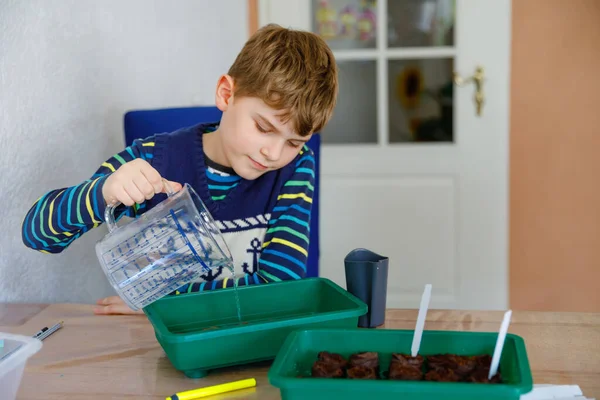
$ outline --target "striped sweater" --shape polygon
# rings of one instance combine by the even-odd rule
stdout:
[[[84,233],[104,222],[105,203],[102,194],[102,187],[108,176],[122,165],[137,158],[147,160],[165,179],[190,184],[208,208],[220,229],[232,253],[239,286],[305,278],[309,243],[309,229],[314,183],[314,155],[306,145],[291,163],[277,171],[271,171],[252,181],[241,178],[231,169],[214,163],[206,157],[202,148],[202,134],[215,129],[216,124],[201,124],[171,133],[157,135],[141,140],[135,140],[130,147],[106,160],[90,178],[81,184],[50,191],[36,201],[25,216],[22,227],[22,238],[26,246],[44,253],[60,253]],[[193,282],[179,289],[175,294],[231,287],[234,281],[220,270],[197,282]],[[158,194],[148,201],[132,207],[119,206],[115,216],[138,217],[164,199],[165,194]]]

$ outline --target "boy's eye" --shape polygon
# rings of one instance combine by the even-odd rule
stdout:
[[[255,124],[257,128],[260,132],[265,133],[268,131],[262,127],[259,123],[255,123]]]
[[[302,146],[302,143],[295,142],[289,141],[288,140],[288,144],[293,147],[296,148],[298,148]]]

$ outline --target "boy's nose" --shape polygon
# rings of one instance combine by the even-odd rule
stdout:
[[[281,155],[283,148],[283,146],[278,143],[267,146],[266,146],[261,149],[261,154],[266,157],[267,161],[278,161]]]

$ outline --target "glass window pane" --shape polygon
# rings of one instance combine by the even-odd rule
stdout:
[[[377,109],[376,60],[367,61],[338,61],[339,71],[339,91],[337,103],[331,120],[322,133],[322,143],[377,143]]]
[[[403,60],[388,60],[389,143],[405,142],[453,142],[453,58],[443,58],[439,59]]]
[[[416,47],[439,46],[453,46],[454,41],[455,5],[455,0],[388,0],[388,16],[387,20],[388,26],[388,47]]]
[[[333,50],[376,48],[376,29],[377,23],[376,4],[376,0],[312,0],[312,31],[322,36]]]

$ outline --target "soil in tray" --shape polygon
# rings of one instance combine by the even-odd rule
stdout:
[[[406,354],[396,353],[391,354],[391,361],[385,370],[380,367],[379,353],[375,352],[360,352],[352,354],[346,359],[340,354],[323,351],[317,354],[317,360],[312,364],[311,377],[320,378],[375,380],[379,379],[413,381],[461,382],[482,383],[502,383],[500,371],[489,381],[488,376],[492,356],[487,355],[465,356],[453,354],[439,354],[427,356],[418,355],[414,357]]]

